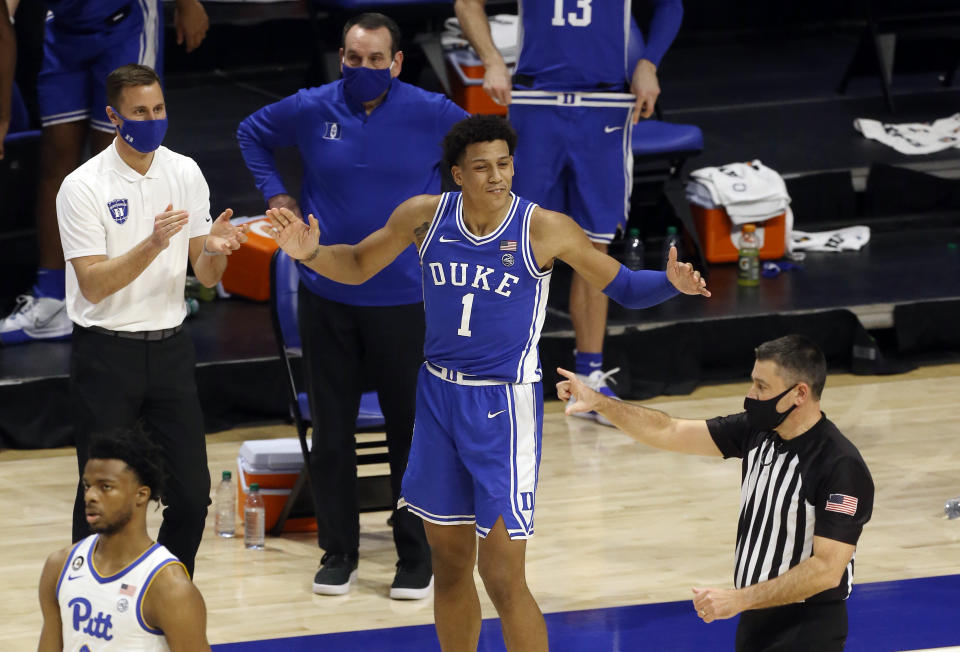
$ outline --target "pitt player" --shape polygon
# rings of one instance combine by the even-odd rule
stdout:
[[[479,537],[479,572],[500,617],[509,650],[547,650],[545,620],[526,585],[524,571],[525,540],[532,535],[542,427],[542,377],[537,350],[554,258],[562,259],[621,304],[636,308],[654,305],[680,293],[709,295],[704,282],[689,264],[679,263],[673,250],[667,272],[631,271],[591,246],[583,231],[568,216],[541,208],[511,192],[516,134],[503,117],[476,115],[455,124],[443,141],[444,159],[462,192],[415,196],[397,207],[385,225],[356,245],[320,246],[317,220],[308,216],[309,227],[286,208],[268,210],[275,238],[283,250],[322,275],[342,283],[360,284],[381,270],[410,245],[418,247],[421,259],[426,323],[425,363],[419,374],[414,438],[399,502],[424,520],[435,576],[435,620],[440,643],[444,650],[477,649],[482,614],[473,575]]]
[[[182,563],[163,546],[152,541],[146,531],[146,510],[150,502],[160,500],[162,480],[162,452],[142,431],[132,430],[93,440],[83,474],[87,522],[94,534],[47,557],[40,581],[40,600],[43,622],[38,651],[98,652],[210,651],[205,632],[206,614],[203,598],[190,580]]]

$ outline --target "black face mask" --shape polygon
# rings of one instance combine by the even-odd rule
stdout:
[[[779,400],[797,386],[794,385],[778,395],[769,399],[763,400],[745,397],[744,406],[750,426],[759,431],[770,431],[780,425],[797,406],[793,405],[783,413],[777,411],[776,406]]]

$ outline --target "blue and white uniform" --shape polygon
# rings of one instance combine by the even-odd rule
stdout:
[[[516,80],[509,117],[518,134],[514,190],[549,209],[571,214],[594,242],[609,243],[628,218],[632,171],[632,114],[636,98],[627,92],[636,62],[636,52],[631,52],[631,38],[642,40],[635,28],[632,36],[631,0],[564,0],[528,2],[520,1],[521,38]],[[657,65],[679,29],[682,12],[681,0],[651,0],[655,11],[642,55]]]
[[[88,119],[93,128],[109,133],[115,131],[105,114],[106,99],[105,81],[108,74],[122,65],[137,63],[149,66],[162,75],[162,36],[159,0],[48,0],[43,63],[38,79],[38,97],[43,127]]]
[[[92,558],[99,535],[92,535],[76,543],[67,559],[58,579],[56,595],[61,615],[64,652],[107,652],[115,650],[126,652],[162,652],[170,649],[161,630],[153,628],[145,621],[143,613],[143,600],[153,580],[161,570],[171,564],[183,564],[161,544],[154,544],[132,563],[118,573],[106,577],[97,571]]]
[[[501,515],[511,538],[526,538],[533,534],[533,513],[539,465],[542,429],[542,375],[537,348],[546,308],[551,270],[540,271],[530,246],[530,221],[536,205],[515,195],[503,221],[493,232],[481,237],[471,233],[464,221],[461,192],[442,194],[436,214],[420,248],[427,330],[424,365],[419,376],[414,438],[399,502],[427,521],[440,524],[475,524],[479,535],[485,536]]]

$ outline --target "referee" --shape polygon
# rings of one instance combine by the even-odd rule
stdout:
[[[632,437],[651,446],[683,453],[742,458],[742,481],[734,579],[735,589],[694,588],[694,606],[705,623],[741,614],[735,642],[737,651],[842,651],[847,635],[847,614],[845,602],[852,589],[856,543],[873,510],[874,488],[870,472],[856,448],[820,410],[820,397],[826,380],[826,363],[820,348],[805,336],[791,335],[761,344],[757,349],[751,387],[744,401],[745,412],[704,421],[677,419],[658,411],[611,400],[586,387],[574,374],[563,369],[557,370],[568,379],[557,384],[560,399],[576,398],[566,412],[596,410]]]
[[[152,68],[130,63],[111,72],[106,79],[107,115],[118,133],[112,144],[66,177],[57,196],[58,221],[65,258],[69,263],[66,279],[67,312],[74,324],[70,384],[79,470],[83,473],[90,436],[97,431],[129,427],[140,419],[163,451],[168,478],[163,498],[166,508],[157,540],[183,562],[191,577],[209,503],[210,478],[207,466],[202,414],[195,385],[193,344],[183,330],[185,277],[188,258],[198,279],[209,288],[219,282],[226,267],[226,257],[246,240],[244,231],[229,224],[230,208],[211,223],[208,187],[195,161],[160,146],[167,127],[166,109],[159,79]],[[73,542],[89,535],[82,485],[78,487],[73,520]]]

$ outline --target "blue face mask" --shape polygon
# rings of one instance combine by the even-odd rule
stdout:
[[[391,71],[393,64],[387,69],[376,69],[364,67],[350,67],[343,63],[342,70],[344,94],[351,100],[362,103],[374,100],[388,90],[392,81]]]
[[[126,119],[115,108],[109,107],[123,121],[118,130],[121,138],[129,145],[139,152],[146,154],[156,150],[161,144],[167,130],[168,123],[167,118],[141,121]]]

